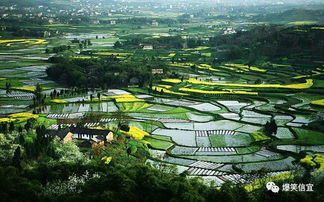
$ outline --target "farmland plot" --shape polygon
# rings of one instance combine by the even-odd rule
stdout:
[[[186,113],[187,116],[189,120],[197,122],[203,122],[212,121],[214,118],[212,116],[208,116],[194,113],[190,112],[191,113]]]
[[[235,133],[235,135],[210,135],[209,138],[211,143],[213,147],[227,147],[225,146],[231,147],[235,147],[248,146],[253,140],[249,134],[243,133],[237,132],[239,133]]]
[[[235,130],[245,125],[243,124],[228,120],[221,120],[219,121],[212,121],[204,123],[187,123],[181,124],[167,123],[163,124],[168,128],[172,128],[177,129],[175,128],[186,130]]]
[[[193,131],[176,130],[168,129],[156,129],[152,134],[156,135],[160,135],[167,136],[171,137],[173,141],[180,145],[191,146],[196,146],[195,132]]]
[[[251,104],[247,103],[244,103],[236,101],[216,101],[219,103],[223,105],[229,109],[229,111],[236,113],[240,113],[241,108],[245,107]]]
[[[309,146],[293,145],[281,145],[276,147],[278,148],[276,149],[287,151],[298,153],[302,151],[312,151],[320,153],[323,153],[324,151],[324,145],[313,146]]]
[[[184,156],[182,156],[191,159],[199,160],[201,161],[205,161],[217,163],[228,163],[233,164],[251,162],[256,162],[263,161],[265,162],[273,160],[282,159],[283,157],[279,155],[280,156],[274,156],[269,158],[253,153],[252,154],[236,155],[230,155],[232,154],[226,155],[203,155],[197,156],[199,155],[194,155],[188,156],[190,155]]]
[[[201,103],[203,104],[189,105],[189,107],[197,110],[203,112],[212,112],[219,111],[221,108],[212,104],[208,103]]]
[[[276,137],[280,139],[287,139],[294,138],[294,136],[291,131],[287,128],[281,127],[280,126],[277,130]]]
[[[236,165],[242,169],[246,172],[250,172],[254,170],[258,170],[264,168],[269,169],[273,171],[281,171],[290,170],[294,168],[294,166],[292,162],[295,160],[293,157],[288,157],[284,159],[271,161],[254,163],[248,163]]]

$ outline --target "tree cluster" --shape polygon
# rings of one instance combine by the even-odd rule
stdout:
[[[71,86],[85,88],[89,88],[100,87],[105,89],[108,87],[124,87],[129,85],[132,78],[136,78],[138,82],[137,84],[141,87],[145,86],[153,77],[151,69],[155,67],[156,68],[162,68],[161,63],[155,62],[156,63],[144,62],[132,62],[134,61],[126,62],[120,62],[117,58],[113,57],[101,57],[103,58],[85,60],[77,59],[60,58],[55,59],[51,59],[52,61],[59,62],[48,68],[46,71],[49,77],[58,82]]]

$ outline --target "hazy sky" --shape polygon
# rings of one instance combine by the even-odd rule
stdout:
[[[300,4],[319,3],[324,3],[324,1],[322,0],[176,0],[176,2],[199,2],[197,3],[204,2],[214,3],[229,4],[273,4]],[[153,0],[118,0],[126,2],[128,1],[139,2],[139,1],[143,2],[147,1],[148,2],[156,2]],[[162,2],[175,2],[175,0],[165,0]]]

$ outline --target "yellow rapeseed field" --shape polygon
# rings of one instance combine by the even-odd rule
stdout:
[[[32,118],[37,119],[38,117],[38,115],[37,114],[27,113],[17,113],[9,115],[10,118],[12,118],[20,120],[24,120]]]
[[[19,90],[30,91],[34,92],[36,89],[36,87],[34,86],[23,86],[21,87],[13,87],[13,89]]]
[[[144,100],[136,98],[116,98],[115,101],[118,102],[143,102]]]
[[[15,121],[15,119],[7,118],[0,118],[0,123],[3,122],[8,122]]]
[[[318,164],[319,166],[320,167],[311,174],[316,174],[318,172],[323,172],[324,170],[324,155],[322,154],[317,153],[313,156],[309,155],[306,155],[302,160],[301,158],[300,162],[305,163],[313,167],[316,167]]]
[[[144,101],[144,100],[136,98],[134,95],[129,94],[125,94],[123,95],[107,96],[107,98],[111,98],[115,99],[116,102],[139,102]]]
[[[324,170],[324,155],[322,154],[315,154],[315,156],[314,161],[320,165],[320,168],[316,171],[319,172],[323,172]]]
[[[322,106],[324,106],[324,99],[320,99],[322,100],[315,100],[311,101],[311,104]]]
[[[31,44],[29,45],[45,44],[47,43],[45,39],[13,39],[9,40],[10,39],[6,40],[0,40],[0,44],[8,44],[6,45],[11,46],[13,44]]]
[[[194,66],[195,66],[200,69],[204,69],[212,71],[220,71],[214,68],[210,66],[212,65],[205,64],[201,64],[187,63],[172,63],[168,65],[178,67],[188,68]]]
[[[175,92],[170,90],[168,90],[168,89],[157,86],[153,86],[152,89],[153,90],[158,90],[156,91],[161,92],[163,90],[164,93],[178,95],[184,95],[182,96],[190,95],[186,93]]]
[[[309,155],[307,155],[302,159],[299,161],[302,163],[304,163],[314,167],[315,165],[316,167],[316,164],[313,160],[313,156]]]
[[[202,56],[211,57],[212,54],[210,53],[201,53]]]
[[[52,100],[51,101],[51,102],[59,104],[66,103],[67,103],[69,102],[64,100],[58,99],[54,99]]]
[[[163,79],[160,81],[171,83],[181,83],[181,80],[179,79]]]
[[[311,79],[306,79],[306,82],[304,83],[292,84],[285,85],[279,84],[243,84],[225,83],[216,83],[204,81],[202,81],[194,79],[188,79],[187,82],[195,84],[218,86],[224,86],[239,87],[258,88],[278,88],[297,89],[306,89],[312,87],[313,83],[313,80]],[[179,81],[178,83],[180,83]]]
[[[130,126],[130,130],[128,132],[124,131],[121,131],[124,133],[131,136],[132,137],[138,140],[141,140],[145,137],[143,136],[148,136],[150,135],[146,132],[134,126]]]
[[[184,88],[179,88],[179,91],[189,92],[205,94],[234,94],[251,95],[258,95],[258,93],[256,92],[251,92],[243,91],[239,90],[239,91],[232,90],[226,91],[212,91],[196,89]]]

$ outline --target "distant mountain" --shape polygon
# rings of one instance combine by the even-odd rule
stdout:
[[[30,6],[35,5],[35,2],[37,1],[27,0],[23,1],[25,0],[1,0],[0,2],[0,6],[10,6],[14,5],[23,6]]]
[[[36,7],[41,5],[44,6],[50,5],[61,6],[69,6],[69,7],[74,5],[74,3],[78,3],[80,1],[78,0],[0,0],[0,6],[12,6],[14,5],[19,8],[30,7]]]
[[[324,10],[315,10],[297,9],[291,9],[293,10],[288,10],[281,13],[276,13],[261,15],[256,16],[253,20],[255,21],[262,22],[268,22],[277,23],[287,21],[316,21],[320,23],[324,23]]]
[[[15,5],[19,7],[27,7],[40,5],[49,4],[55,3],[55,0],[0,0],[0,6],[10,6]],[[65,0],[68,1],[70,0]]]

